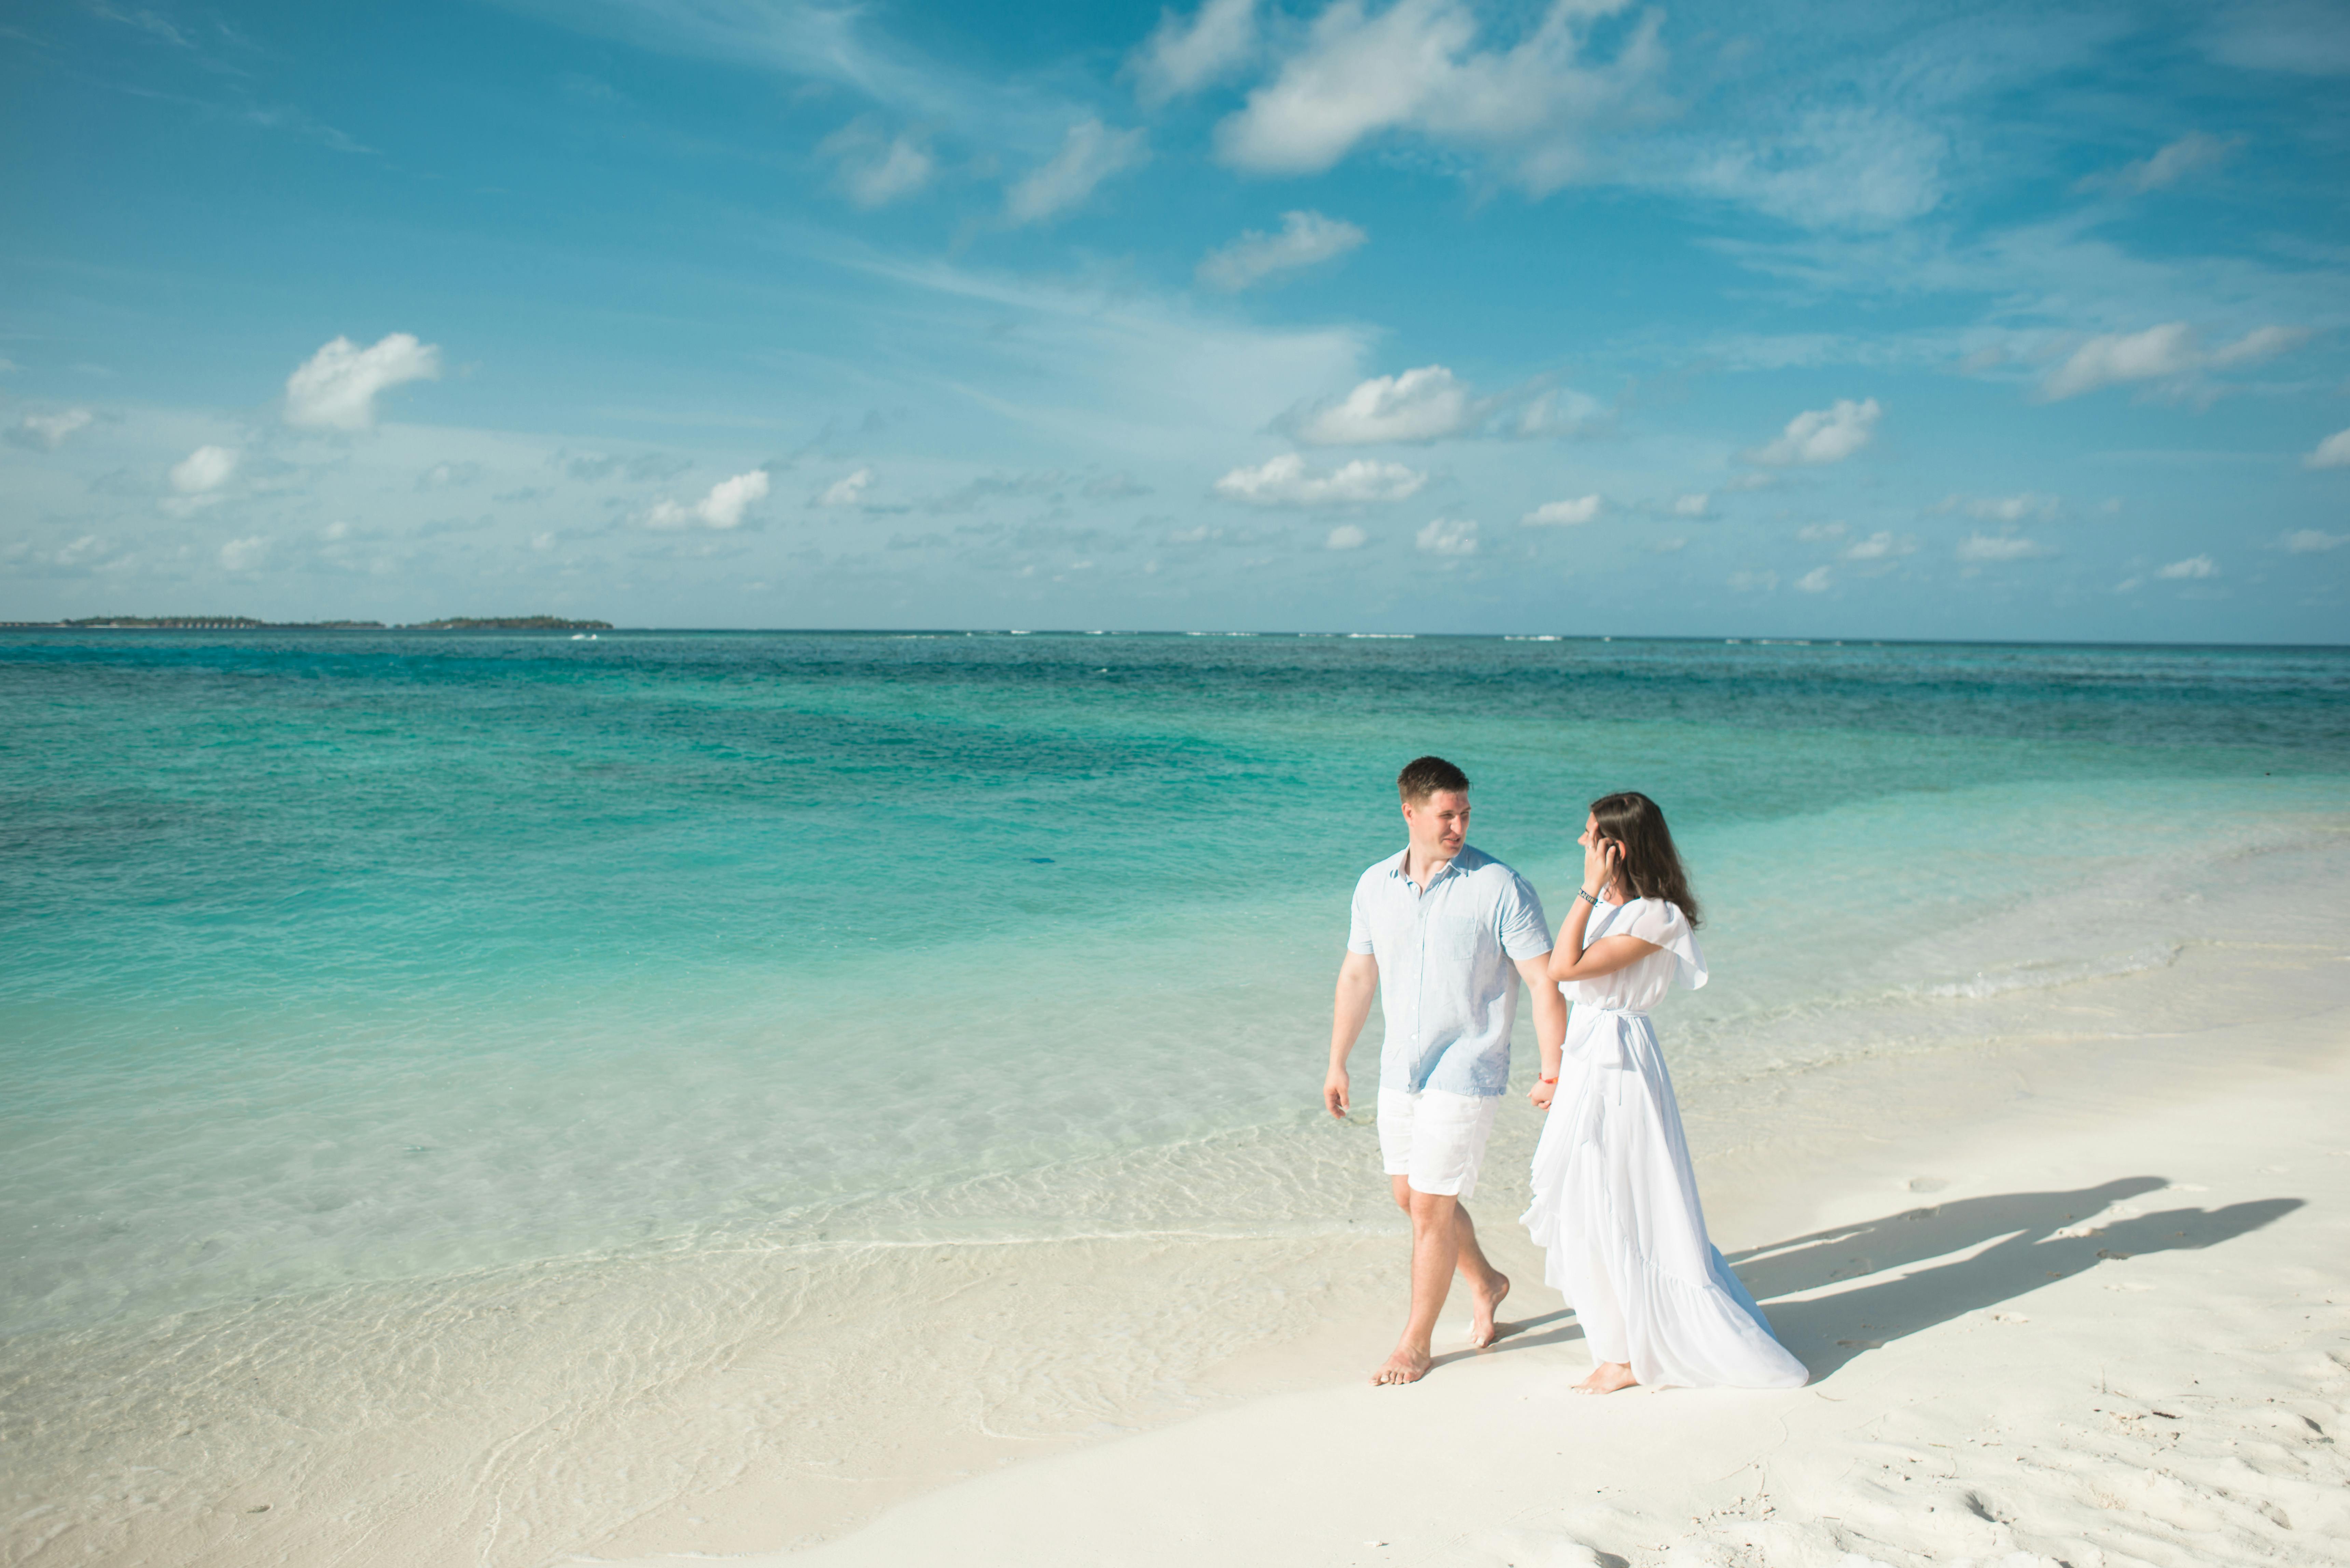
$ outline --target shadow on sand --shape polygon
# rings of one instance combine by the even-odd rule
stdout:
[[[1779,1338],[1819,1381],[1866,1351],[1974,1311],[2013,1300],[2054,1281],[2091,1269],[2126,1267],[2131,1256],[2210,1247],[2265,1226],[2303,1206],[2303,1199],[2279,1197],[2213,1209],[2178,1208],[2143,1213],[2082,1231],[2082,1223],[2109,1208],[2168,1187],[2165,1178],[2126,1177],[2090,1189],[1991,1195],[1920,1208],[1730,1255],[1728,1260],[1763,1307]],[[1487,1351],[1448,1353],[1435,1363],[1579,1339],[1582,1332],[1564,1310],[1508,1324],[1503,1338]],[[1784,1300],[1891,1270],[1908,1270],[1894,1277],[1799,1300]]]

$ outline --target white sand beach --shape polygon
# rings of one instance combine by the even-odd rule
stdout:
[[[1008,1468],[899,1504],[862,1531],[807,1550],[741,1559],[747,1564],[1513,1564],[1523,1568],[1584,1563],[2121,1565],[2350,1562],[2350,1459],[2339,1444],[2350,1403],[2350,1018],[2343,953],[2245,948],[2098,991],[2100,1007],[2168,988],[2257,983],[2268,1004],[2261,1022],[2154,1038],[2113,1036],[2033,1060],[2002,1054],[1987,1101],[1930,1131],[1894,1121],[1779,1183],[1764,1179],[1788,1151],[1761,1147],[1705,1168],[1717,1235],[1814,1379],[1794,1393],[1663,1390],[1591,1398],[1571,1391],[1588,1364],[1570,1316],[1544,1299],[1521,1235],[1487,1205],[1497,1262],[1527,1281],[1505,1314],[1520,1329],[1490,1353],[1450,1353],[1419,1386],[1376,1390],[1361,1381],[1393,1334],[1387,1315],[1363,1318],[1222,1369],[1227,1388],[1274,1388],[1159,1430]],[[1439,1335],[1462,1343],[1457,1312]]]
[[[1587,1357],[1515,1220],[1538,1116],[1510,1096],[1475,1208],[1493,1259],[1518,1282],[1499,1346],[1471,1355],[1457,1295],[1428,1379],[1402,1390],[1365,1386],[1400,1316],[1406,1234],[1378,1183],[1367,1126],[1288,1129],[1167,1169],[1106,1160],[1074,1225],[1006,1236],[1019,1188],[973,1189],[993,1227],[888,1245],[857,1238],[712,1252],[651,1249],[480,1272],[424,1294],[380,1286],[16,1342],[4,1387],[9,1563],[264,1565],[945,1563],[2339,1563],[2350,1556],[2350,1470],[2335,1443],[2350,1400],[2350,924],[2329,862],[2293,888],[2293,929],[2262,929],[2283,864],[2211,900],[2210,938],[2114,973],[2066,969],[2043,984],[1889,1000],[1839,1026],[1882,1047],[1691,1087],[1683,1096],[1711,1227],[1814,1380],[1793,1393],[1636,1391],[1598,1400],[1569,1393]],[[1234,1207],[1269,1183],[1332,1214],[1319,1228],[1259,1223]],[[1136,1220],[1120,1203],[1174,1190],[1201,1220]]]

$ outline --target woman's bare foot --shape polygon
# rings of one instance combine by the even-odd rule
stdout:
[[[1579,1392],[1596,1395],[1609,1394],[1638,1385],[1628,1364],[1605,1363],[1597,1366],[1588,1377],[1577,1386]]]
[[[1409,1384],[1419,1380],[1430,1367],[1430,1355],[1428,1350],[1400,1343],[1386,1362],[1370,1377],[1375,1386]]]
[[[1472,1286],[1473,1310],[1470,1341],[1472,1347],[1482,1349],[1491,1346],[1499,1336],[1496,1316],[1499,1307],[1509,1293],[1512,1284],[1507,1276],[1495,1272],[1489,1282]]]

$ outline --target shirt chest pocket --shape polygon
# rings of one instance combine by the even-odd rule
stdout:
[[[1438,916],[1430,920],[1427,935],[1427,951],[1430,957],[1450,962],[1472,963],[1482,957],[1492,944],[1490,935],[1482,922],[1468,918]]]

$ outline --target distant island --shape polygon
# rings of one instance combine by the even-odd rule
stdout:
[[[458,630],[531,630],[598,631],[614,628],[611,622],[597,619],[569,619],[542,615],[525,617],[485,618],[451,618],[411,625],[399,629]]]
[[[598,631],[613,629],[612,622],[598,619],[573,619],[539,615],[488,618],[457,617],[405,625],[390,625],[376,620],[334,620],[276,623],[241,616],[139,617],[105,616],[42,622],[0,621],[0,628],[28,629],[136,629],[401,630]]]

